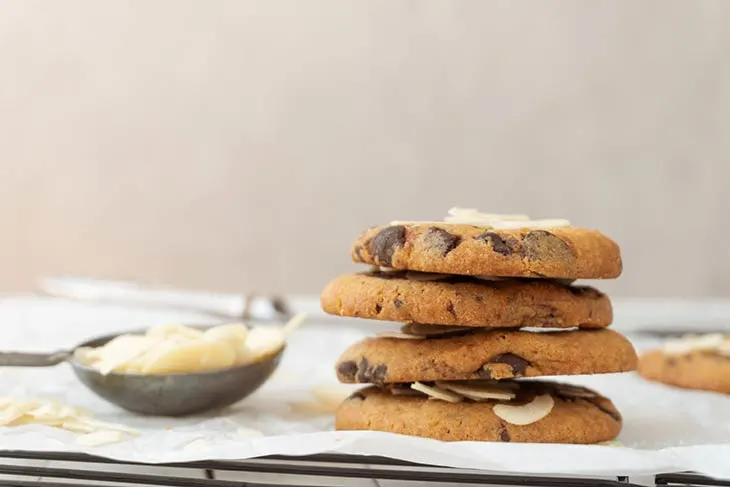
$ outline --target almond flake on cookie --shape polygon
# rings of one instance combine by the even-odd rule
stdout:
[[[479,385],[475,384],[444,381],[436,381],[436,384],[439,388],[451,391],[472,400],[478,401],[483,400],[495,400],[508,401],[513,399],[517,396],[514,393],[504,389],[490,385]]]
[[[460,403],[464,398],[458,394],[440,388],[427,385],[416,381],[415,383],[411,384],[411,388],[427,395],[431,398],[452,403]]]
[[[552,410],[554,406],[554,399],[548,394],[536,396],[531,402],[523,405],[497,404],[493,407],[494,414],[510,424],[522,426],[534,423],[546,417]]]

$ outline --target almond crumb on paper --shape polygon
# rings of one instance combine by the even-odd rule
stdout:
[[[54,427],[77,433],[116,432],[120,434],[138,435],[138,431],[124,425],[100,421],[93,418],[91,413],[83,409],[71,406],[57,401],[45,399],[33,399],[9,397],[1,397],[0,402],[0,427],[12,427],[35,424]]]

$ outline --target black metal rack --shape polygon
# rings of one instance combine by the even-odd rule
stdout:
[[[539,487],[626,487],[642,485],[668,486],[679,485],[706,486],[730,486],[730,481],[714,479],[690,473],[661,474],[653,477],[653,482],[633,483],[629,475],[608,478],[539,476],[485,473],[478,471],[429,466],[379,457],[332,454],[322,454],[298,457],[274,456],[238,461],[207,461],[151,465],[120,461],[80,454],[14,451],[0,452],[0,485],[10,487],[29,487],[108,486],[119,483],[147,486],[208,487],[253,487],[269,485],[317,485],[325,477],[330,479],[326,485],[347,485],[355,479],[369,479],[375,487],[380,485],[379,481],[406,481],[424,483],[474,484],[479,485]],[[63,467],[24,464],[29,460],[52,462],[65,462]],[[299,476],[294,484],[291,479],[276,478],[282,476]],[[178,469],[179,473],[169,475],[170,468]],[[262,474],[269,474],[262,481]],[[136,468],[145,473],[135,472]]]

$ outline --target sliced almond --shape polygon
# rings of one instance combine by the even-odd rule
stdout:
[[[307,313],[299,313],[295,315],[282,327],[281,331],[285,338],[291,335],[295,331],[306,321],[307,317]]]
[[[384,273],[397,273],[404,272],[401,270],[384,266],[380,266],[373,269],[375,270]]]
[[[237,350],[244,345],[248,332],[248,327],[242,323],[231,323],[208,329],[201,336],[202,340],[208,341],[225,343]]]
[[[492,222],[511,221],[526,221],[531,219],[527,215],[513,214],[514,215],[504,214],[498,214],[482,213],[475,209],[459,208],[450,208],[449,215],[444,220],[451,223],[457,223],[488,227]]]
[[[8,398],[0,398],[0,426],[17,426],[33,424],[62,428],[73,432],[90,433],[101,431],[117,431],[124,433],[137,434],[136,430],[120,425],[94,420],[87,411],[57,401],[41,399]]]
[[[443,224],[443,221],[399,221],[391,221],[390,224],[391,226],[408,225],[416,226],[425,225],[436,225]]]
[[[459,332],[476,330],[474,327],[466,327],[442,325],[430,325],[414,323],[409,323],[401,327],[401,332],[405,334],[418,336],[421,337],[428,337],[446,335]]]
[[[452,403],[458,403],[464,399],[459,395],[450,391],[444,390],[438,387],[429,386],[419,382],[414,382],[416,383],[411,384],[411,388],[418,391],[422,392],[432,398]]]
[[[543,219],[539,220],[527,220],[523,221],[513,220],[506,220],[496,221],[492,224],[495,229],[502,229],[506,230],[513,229],[534,229],[557,228],[570,226],[570,221],[563,219]]]
[[[166,374],[183,373],[191,371],[203,371],[224,369],[233,366],[236,361],[236,353],[227,343],[211,342],[201,340],[181,343],[175,343],[171,341],[165,342],[158,348],[151,351],[146,355],[142,368],[142,374]]]
[[[276,327],[256,327],[251,329],[247,337],[244,349],[241,354],[242,358],[237,361],[237,365],[243,365],[261,361],[266,358],[279,352],[285,345],[286,336],[283,329]]]
[[[530,220],[529,216],[522,214],[505,214],[483,213],[475,209],[453,207],[447,212],[451,216],[460,216],[464,218],[476,218],[484,220],[516,221],[523,221]]]
[[[425,282],[432,281],[436,281],[448,279],[450,276],[443,274],[412,271],[407,271],[405,276],[408,280]]]
[[[198,339],[202,337],[203,331],[183,325],[175,324],[166,324],[152,327],[147,330],[145,336],[161,339]]]
[[[697,351],[711,351],[716,350],[724,344],[726,340],[725,335],[717,333],[712,334],[696,335],[688,335],[676,340],[668,341],[663,348],[664,352],[671,355],[682,355],[691,353]]]
[[[391,338],[415,340],[420,340],[426,338],[423,336],[418,336],[396,331],[383,331],[376,334],[377,337],[386,338]]]
[[[544,219],[534,220],[530,223],[532,228],[556,228],[567,227],[571,226],[571,222],[566,219],[559,219],[553,218],[551,219]]]
[[[439,388],[448,390],[473,400],[501,400],[505,401],[513,399],[517,396],[509,391],[486,385],[472,385],[455,382],[437,381],[436,384]]]
[[[499,417],[510,424],[517,425],[526,425],[534,423],[544,418],[552,411],[554,404],[554,400],[551,395],[546,394],[537,396],[529,403],[522,405],[496,404],[493,408],[493,412]]]

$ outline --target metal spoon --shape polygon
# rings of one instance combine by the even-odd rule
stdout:
[[[219,370],[206,372],[151,375],[112,372],[104,375],[97,370],[81,363],[74,358],[74,351],[59,351],[47,354],[35,353],[0,352],[0,366],[47,367],[67,362],[72,366],[74,372],[83,384],[100,397],[126,410],[147,415],[166,416],[182,416],[222,408],[237,402],[257,390],[277,368],[284,351],[283,346],[279,351],[255,363]],[[114,334],[90,340],[76,347],[100,347],[120,334]]]

